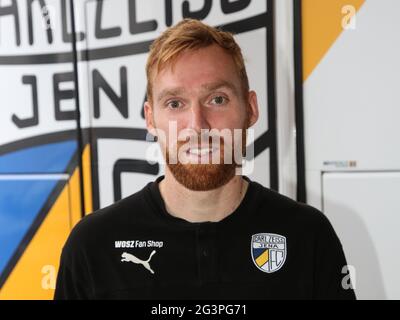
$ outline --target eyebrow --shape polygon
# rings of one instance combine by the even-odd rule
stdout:
[[[175,96],[180,95],[184,92],[184,88],[182,87],[177,87],[175,88],[170,88],[162,90],[158,96],[157,97],[157,101],[159,101],[163,99],[164,97],[169,96]]]
[[[213,91],[224,87],[229,89],[236,94],[237,93],[237,89],[234,85],[234,84],[228,81],[224,80],[219,80],[221,81],[213,82],[215,83],[206,84],[202,86],[203,88],[209,91]]]
[[[202,85],[202,88],[208,91],[213,91],[222,88],[227,88],[233,92],[234,94],[238,94],[238,91],[234,84],[228,81],[224,80],[220,80],[212,83]],[[161,101],[164,97],[169,96],[174,96],[181,95],[186,90],[182,87],[178,87],[174,88],[169,88],[162,90],[158,96],[157,97],[157,101]]]

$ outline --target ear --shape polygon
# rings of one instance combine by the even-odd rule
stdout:
[[[155,127],[154,118],[153,107],[149,101],[146,101],[144,104],[144,112],[146,123],[147,131],[148,129],[149,133],[153,135],[153,136],[157,136],[157,132]]]
[[[248,118],[248,127],[252,127],[257,121],[259,117],[259,111],[258,106],[257,95],[255,91],[249,91],[248,100],[248,111],[250,114]]]

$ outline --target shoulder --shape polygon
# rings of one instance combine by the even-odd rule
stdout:
[[[256,182],[252,182],[257,190],[257,198],[258,206],[263,209],[259,211],[268,219],[272,219],[288,226],[292,226],[297,229],[301,228],[305,231],[311,232],[316,235],[331,234],[335,236],[335,233],[329,220],[325,215],[325,214],[318,209],[306,203],[296,201],[274,190],[264,187]]]
[[[142,220],[148,219],[148,214],[145,213],[149,211],[144,198],[147,186],[139,191],[106,207],[105,207],[85,216],[75,225],[70,234],[64,247],[64,251],[78,250],[92,247],[98,247],[98,244],[105,240],[108,237],[119,231],[131,228],[134,226],[138,227],[143,224]]]

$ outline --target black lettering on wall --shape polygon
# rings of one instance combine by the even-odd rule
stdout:
[[[56,120],[71,120],[76,119],[76,110],[71,110],[65,111],[61,110],[61,100],[70,100],[74,99],[75,95],[75,89],[61,90],[59,84],[62,82],[71,82],[74,86],[74,76],[73,72],[66,72],[64,73],[53,74],[53,90],[54,94],[55,116]]]
[[[167,27],[170,27],[172,25],[173,21],[173,13],[172,4],[172,0],[165,0],[165,22]]]
[[[141,109],[141,116],[144,120],[145,119],[144,106],[144,105],[147,100],[147,92],[144,96],[144,98]]]
[[[33,108],[32,117],[23,119],[19,118],[17,115],[13,114],[12,116],[12,120],[15,125],[19,128],[25,128],[34,126],[38,125],[39,121],[38,105],[37,82],[36,76],[32,75],[26,75],[22,77],[22,83],[24,84],[28,84],[32,86],[32,104]]]
[[[12,0],[12,1],[11,5],[7,6],[0,6],[0,17],[9,15],[13,15],[14,19],[15,31],[15,38],[17,46],[21,45],[20,29],[19,16],[18,9],[17,0]]]
[[[106,81],[99,71],[96,69],[93,70],[92,74],[94,102],[94,118],[100,118],[100,89],[102,89],[116,107],[120,113],[124,118],[128,118],[128,100],[127,77],[127,71],[126,67],[120,67],[120,90],[121,94],[119,97],[111,87]]]
[[[69,11],[67,7],[67,0],[61,0],[61,10],[62,30],[62,38],[64,43],[71,43],[72,41],[72,35],[68,30],[68,23]],[[76,35],[76,41],[83,41],[85,38],[85,34],[82,32],[77,32]]]
[[[228,14],[240,11],[244,9],[250,4],[251,0],[233,0],[235,1],[227,0],[221,0],[221,7],[224,14]]]
[[[143,33],[153,31],[157,29],[158,25],[156,20],[151,20],[139,22],[137,20],[136,0],[129,0],[129,4],[128,8],[129,12],[129,23],[130,33],[133,34]]]
[[[158,163],[152,164],[145,160],[133,159],[120,159],[114,164],[113,171],[114,198],[115,203],[122,198],[121,182],[121,178],[122,173],[126,172],[135,173],[140,173],[147,174],[155,176],[159,174],[160,169]]]
[[[97,2],[95,18],[95,37],[98,39],[102,39],[116,37],[120,36],[122,31],[120,27],[112,27],[104,29],[101,26],[102,15],[103,9],[103,0],[98,0]]]
[[[210,12],[212,7],[212,0],[204,0],[204,4],[202,8],[200,10],[196,11],[191,11],[190,8],[190,4],[187,0],[183,2],[182,7],[182,13],[184,18],[191,18],[195,19],[202,20],[206,18]]]
[[[51,25],[50,16],[48,13],[48,9],[44,0],[38,0],[39,2],[41,13],[46,26],[47,40],[50,45],[53,41],[53,32],[51,28]],[[35,0],[28,0],[27,6],[28,14],[28,29],[29,43],[31,46],[34,42],[33,36],[32,5]]]

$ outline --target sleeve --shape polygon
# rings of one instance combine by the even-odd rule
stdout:
[[[77,240],[74,234],[74,229],[63,249],[60,261],[60,265],[57,277],[55,294],[54,297],[55,300],[75,300],[94,299],[93,288],[91,280],[86,257],[84,253],[84,245],[81,240]]]
[[[61,259],[60,267],[58,272],[54,300],[79,300],[90,299],[90,296],[86,286],[85,285],[82,280],[80,280],[78,276],[80,272],[79,268],[71,268],[65,260]]]
[[[316,230],[315,247],[315,267],[314,290],[314,299],[329,300],[355,300],[356,298],[349,272],[350,268],[348,267],[342,245],[329,220],[319,211],[320,216],[322,217]]]

